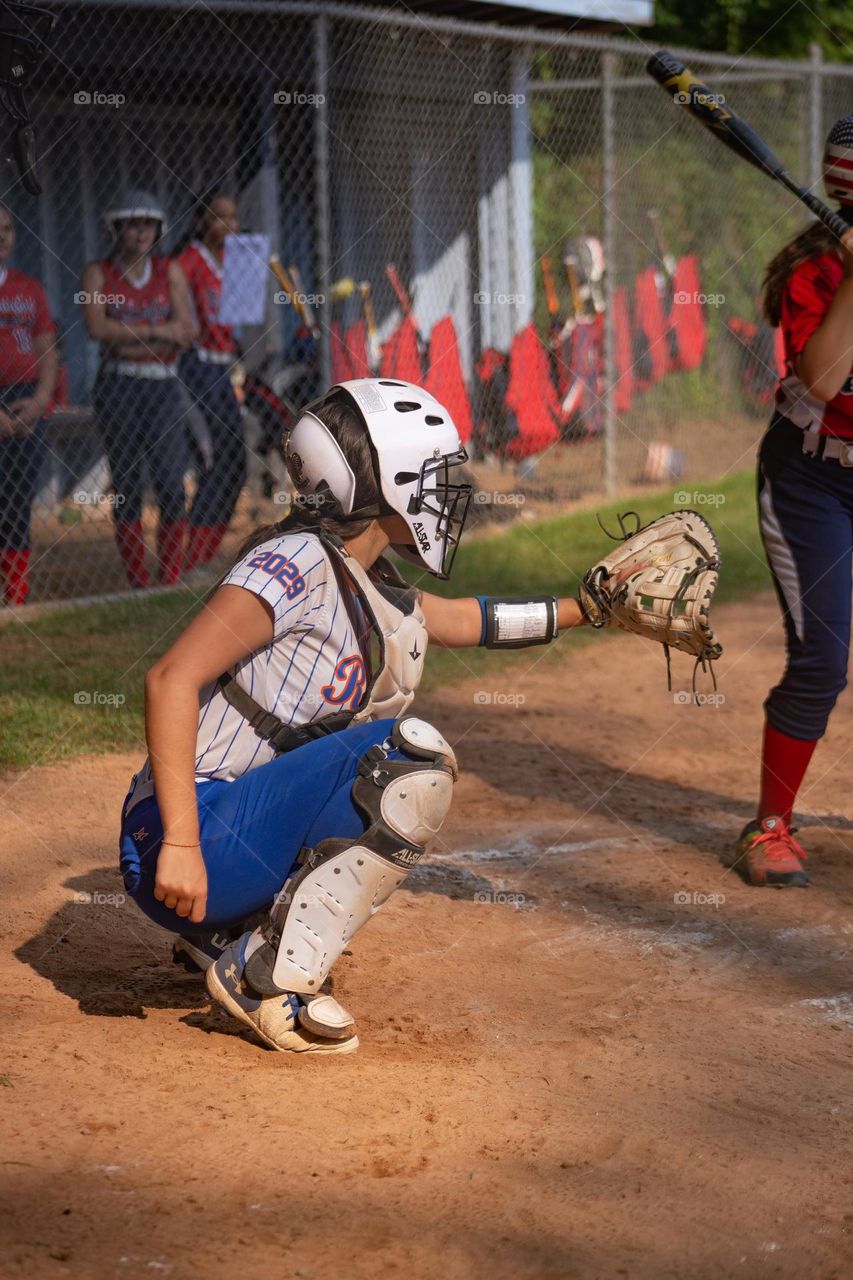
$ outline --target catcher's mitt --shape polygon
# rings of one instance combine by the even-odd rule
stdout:
[[[720,557],[716,536],[707,521],[694,510],[679,510],[662,516],[641,528],[638,513],[629,511],[619,516],[622,541],[586,573],[579,588],[579,601],[586,620],[595,627],[614,625],[664,644],[668,671],[670,646],[693,655],[703,670],[723,653],[709,623],[709,609],[718,580]],[[630,533],[624,524],[628,515],[636,519],[636,528]]]

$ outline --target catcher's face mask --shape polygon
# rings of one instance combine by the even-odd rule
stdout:
[[[34,132],[25,100],[25,94],[33,73],[44,55],[56,16],[45,9],[15,0],[0,0],[0,103],[15,125],[12,139],[14,160],[24,186],[31,194],[40,195],[41,189],[35,170],[35,147]]]

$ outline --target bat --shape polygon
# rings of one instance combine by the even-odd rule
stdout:
[[[386,266],[386,275],[397,298],[405,317],[408,318],[412,315],[412,303],[411,298],[399,275],[396,266],[390,264]]]
[[[583,317],[584,306],[579,284],[577,268],[577,261],[574,256],[570,255],[564,259],[564,266],[572,300],[573,312],[572,320],[577,321]]]
[[[303,322],[315,339],[320,336],[320,328],[315,318],[312,307],[308,302],[302,279],[297,265],[292,263],[288,265],[287,271],[295,286],[296,292],[293,297],[293,301]]]
[[[270,259],[270,268],[275,276],[283,292],[287,294],[288,298],[294,307],[302,322],[307,328],[311,328],[312,319],[301,299],[299,287],[289,271],[285,269],[277,255],[272,255]]]
[[[331,302],[341,302],[353,296],[359,287],[353,277],[343,277],[337,281],[333,282],[328,291],[328,297]]]
[[[805,187],[799,184],[783,163],[749,124],[726,107],[721,96],[712,92],[677,58],[668,50],[660,50],[649,59],[646,66],[648,74],[670,93],[675,101],[683,106],[737,155],[782,185],[794,195],[826,226],[840,239],[850,229],[848,223]]]
[[[363,306],[367,336],[367,346],[369,363],[374,371],[378,370],[380,362],[380,352],[376,319],[372,298],[371,286],[369,281],[361,281],[358,286]]]

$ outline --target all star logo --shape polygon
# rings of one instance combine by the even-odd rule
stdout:
[[[391,855],[396,862],[409,866],[416,864],[419,860],[421,856],[421,851],[417,850],[401,849]]]
[[[414,522],[413,527],[414,531],[419,543],[421,550],[425,552],[430,550],[430,543],[423,524],[419,522]]]

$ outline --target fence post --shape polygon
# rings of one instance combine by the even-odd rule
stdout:
[[[316,209],[315,213],[317,276],[320,293],[325,293],[331,283],[329,277],[331,261],[330,226],[328,99],[328,21],[326,15],[318,15],[314,21],[314,64],[315,92],[318,96],[314,132],[316,188]],[[327,388],[331,382],[331,354],[328,325],[319,318],[319,360],[322,387]],[[321,302],[317,309],[318,318],[325,314],[325,307]]]
[[[814,41],[809,47],[811,68],[810,77],[809,179],[809,184],[812,189],[818,188],[822,177],[822,160],[824,141],[823,108],[823,56],[821,46]]]
[[[616,220],[608,204],[615,186],[615,103],[614,82],[616,71],[616,55],[605,51],[602,56],[602,205],[604,255],[605,259],[604,290],[605,305],[604,320],[604,398],[603,477],[605,494],[612,498],[617,492],[616,421],[614,399],[615,377],[615,345],[613,315],[613,302],[616,265]]]
[[[512,271],[512,292],[521,297],[523,302],[514,309],[514,332],[523,329],[533,318],[535,285],[534,260],[532,135],[530,115],[529,65],[532,51],[528,45],[513,52],[511,64],[511,93],[514,99],[510,109],[511,154],[510,159],[510,199]]]

